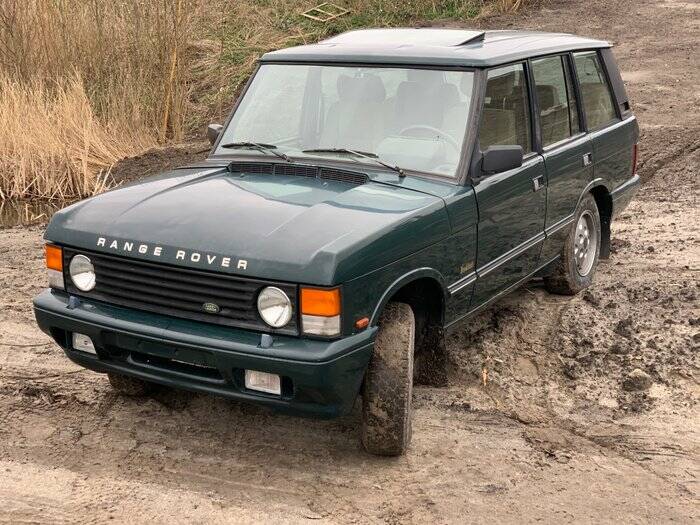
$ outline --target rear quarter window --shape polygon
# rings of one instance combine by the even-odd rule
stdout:
[[[574,53],[574,62],[579,83],[582,101],[588,129],[597,129],[617,119],[617,115],[614,107],[612,95],[602,64],[596,51]]]

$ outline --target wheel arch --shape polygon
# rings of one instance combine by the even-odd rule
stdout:
[[[575,210],[577,210],[582,199],[588,194],[592,195],[598,208],[601,225],[601,238],[600,259],[608,259],[610,254],[611,238],[611,227],[613,207],[613,200],[607,184],[605,180],[601,178],[597,178],[588,184],[581,193],[576,205]]]
[[[444,322],[445,309],[448,293],[444,279],[438,270],[430,268],[419,268],[405,274],[393,282],[385,291],[374,309],[370,322],[372,326],[376,325],[383,310],[390,301],[397,300],[408,304],[413,308],[415,316],[424,315],[430,320],[442,326]]]
[[[608,188],[604,185],[602,181],[598,181],[598,183],[591,187],[588,191],[593,197],[598,208],[601,226],[601,236],[600,259],[608,259],[610,255],[611,241],[611,226],[613,210],[613,202],[611,194]]]

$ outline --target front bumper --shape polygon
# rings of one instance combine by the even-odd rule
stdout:
[[[377,328],[369,328],[362,333],[334,341],[323,341],[276,335],[270,348],[261,348],[259,333],[180,319],[74,298],[71,306],[68,294],[53,290],[46,290],[34,299],[34,310],[39,327],[59,344],[71,360],[84,367],[99,372],[113,372],[168,386],[212,394],[265,405],[295,414],[322,417],[333,417],[349,413],[358,394],[373,347]],[[277,396],[246,390],[243,378],[245,369],[282,375],[282,396]],[[98,356],[74,350],[71,345],[71,332],[86,334],[92,339]]]

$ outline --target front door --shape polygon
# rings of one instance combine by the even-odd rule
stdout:
[[[488,74],[479,137],[479,146],[482,152],[492,145],[522,145],[525,158],[521,168],[479,178],[475,185],[479,214],[477,264],[477,278],[472,305],[472,309],[483,304],[520,281],[537,268],[544,235],[544,226],[546,207],[546,185],[544,159],[532,149],[532,131],[525,64],[516,64],[489,70]]]

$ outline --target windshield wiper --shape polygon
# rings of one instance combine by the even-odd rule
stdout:
[[[293,161],[285,154],[274,150],[278,147],[271,144],[252,142],[233,142],[231,143],[224,144],[219,147],[230,149],[244,149],[242,148],[254,149],[266,154],[270,153],[290,163]]]
[[[353,155],[369,159],[381,165],[398,173],[399,177],[405,177],[404,170],[398,166],[389,164],[381,160],[377,154],[344,148],[319,148],[315,149],[302,150],[302,153],[341,153]]]

